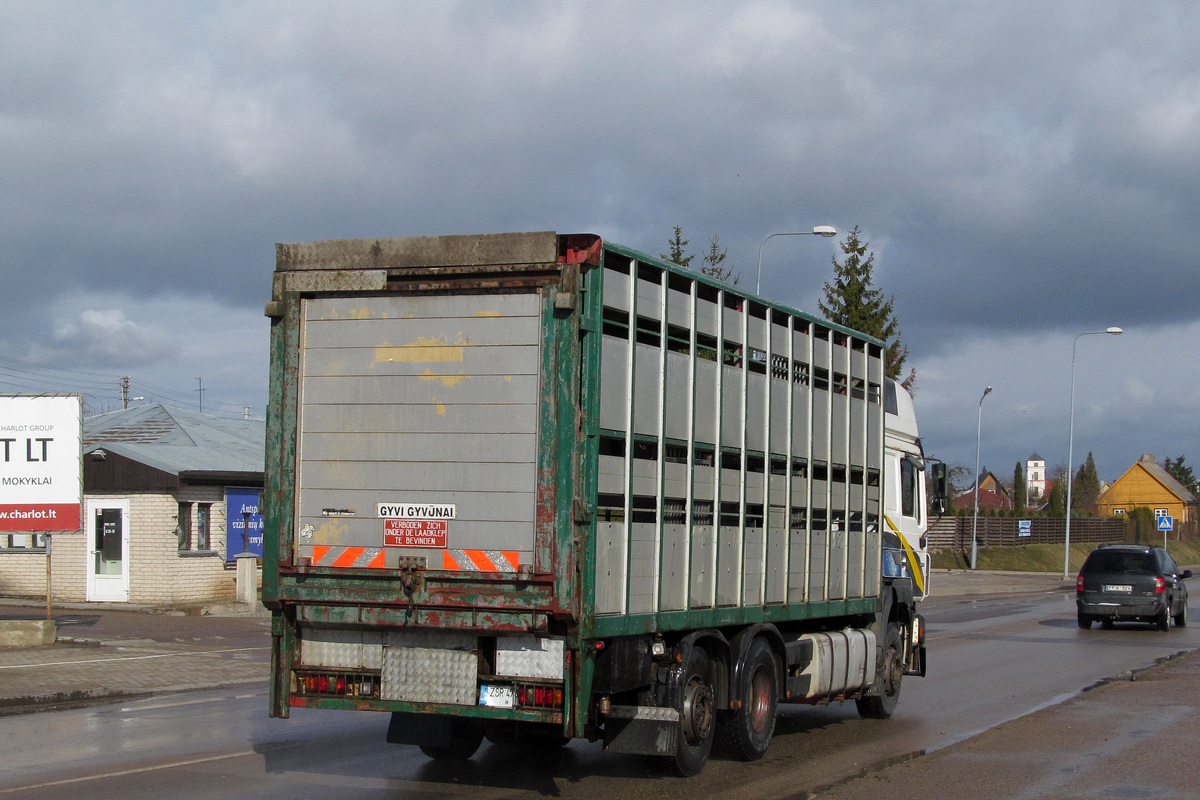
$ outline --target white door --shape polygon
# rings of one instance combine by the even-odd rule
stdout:
[[[128,499],[92,499],[87,501],[87,517],[88,551],[87,600],[94,602],[126,602],[129,598],[129,531],[130,503]]]

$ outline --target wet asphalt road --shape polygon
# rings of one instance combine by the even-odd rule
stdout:
[[[1125,723],[1097,722],[1104,709],[1129,699],[1128,687],[1160,697],[1165,686],[1199,697],[1194,659],[1177,659],[1160,668],[1172,676],[1111,684],[1078,696],[1080,689],[1151,665],[1159,658],[1200,646],[1200,628],[1174,629],[1165,634],[1137,625],[1110,631],[1078,631],[1068,592],[1049,591],[1010,597],[966,596],[927,601],[932,674],[924,679],[906,679],[900,710],[891,721],[860,720],[852,704],[785,709],[766,759],[751,765],[717,754],[700,777],[686,781],[665,777],[636,757],[603,753],[597,745],[577,741],[555,757],[487,745],[467,764],[453,767],[428,761],[416,748],[385,745],[382,715],[305,711],[288,720],[266,719],[264,693],[251,683],[224,692],[191,692],[68,711],[6,718],[0,786],[28,788],[0,790],[0,797],[122,797],[151,791],[181,798],[236,797],[289,798],[563,797],[618,798],[649,790],[662,797],[745,798],[804,797],[818,791],[831,797],[1136,796],[1068,793],[1084,786],[1166,785],[1168,758],[1151,759],[1155,774],[1140,778],[1131,770],[1114,768],[1114,758],[1140,759],[1139,745],[1165,757],[1173,730],[1196,733],[1186,702],[1155,706],[1133,730]],[[167,621],[155,635],[180,638]],[[1016,718],[1052,704],[1032,717]]]

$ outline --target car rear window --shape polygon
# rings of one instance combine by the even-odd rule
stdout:
[[[1127,573],[1153,575],[1158,573],[1152,553],[1099,551],[1090,555],[1084,567],[1084,572],[1097,573]]]

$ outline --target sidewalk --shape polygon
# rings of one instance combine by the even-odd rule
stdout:
[[[233,604],[209,607],[206,615],[177,613],[126,604],[60,603],[51,608],[59,636],[53,645],[25,648],[0,648],[0,715],[61,707],[99,700],[255,683],[265,685],[269,675],[270,616],[261,606],[255,613]],[[45,619],[45,602],[0,599],[0,619]]]

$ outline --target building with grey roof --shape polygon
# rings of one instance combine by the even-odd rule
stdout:
[[[53,599],[64,601],[132,602],[156,606],[185,606],[232,600],[237,595],[233,561],[240,552],[261,555],[262,539],[258,500],[264,477],[265,423],[261,420],[222,418],[159,404],[124,409],[84,419],[83,436],[84,530],[53,535],[50,549]],[[44,541],[31,540],[28,552],[0,551],[0,595],[35,596],[45,593],[46,549]]]

